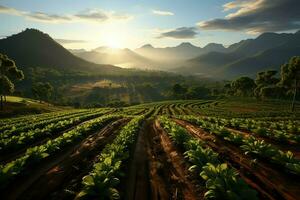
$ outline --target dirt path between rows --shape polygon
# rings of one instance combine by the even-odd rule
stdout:
[[[189,175],[188,168],[183,156],[175,147],[171,141],[168,136],[161,127],[158,121],[150,120],[147,124],[145,129],[146,147],[148,159],[149,178],[150,182],[151,194],[151,200],[161,200],[180,199],[191,200],[202,199],[202,193],[196,193],[200,190],[194,183]]]
[[[122,119],[110,123],[102,129],[98,133],[92,134],[81,142],[80,143],[64,149],[59,155],[53,156],[52,155],[51,159],[46,160],[37,166],[27,172],[27,175],[25,175],[19,179],[15,180],[14,183],[19,183],[9,186],[3,199],[23,199],[42,199],[59,186],[70,173],[74,172],[73,167],[77,163],[83,160],[83,158],[93,151],[97,149],[97,147],[103,145],[105,142],[105,138],[109,136],[111,132],[121,125],[125,123],[127,119]]]
[[[132,158],[128,165],[129,165],[128,170],[128,176],[126,176],[127,180],[125,182],[125,187],[121,189],[123,189],[125,194],[124,195],[124,199],[129,200],[149,200],[150,198],[150,186],[148,172],[148,162],[146,144],[146,123],[144,123],[140,131],[139,132],[137,140],[135,147],[133,151]]]
[[[154,128],[157,135],[160,137],[160,141],[164,151],[168,159],[172,164],[172,169],[173,171],[172,178],[178,181],[178,185],[176,189],[176,193],[175,199],[184,199],[188,200],[197,199],[201,199],[199,193],[200,188],[197,187],[193,181],[194,177],[189,176],[188,166],[182,154],[174,145],[167,134],[161,126],[158,120],[155,120],[154,124]],[[200,194],[204,192],[205,191],[201,190]],[[177,197],[182,197],[180,198]]]
[[[300,183],[299,178],[287,175],[279,171],[273,166],[264,162],[258,161],[254,167],[252,160],[249,156],[244,155],[242,151],[238,147],[233,145],[228,142],[224,141],[217,137],[204,131],[200,128],[182,120],[177,120],[173,120],[180,125],[188,130],[193,136],[205,141],[207,145],[220,155],[223,159],[233,166],[239,170],[240,174],[245,181],[259,192],[262,199],[283,199],[294,200],[299,199],[300,193]]]

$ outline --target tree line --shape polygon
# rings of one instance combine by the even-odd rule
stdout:
[[[295,103],[297,96],[297,92],[300,86],[300,56],[296,56],[291,58],[288,62],[282,65],[281,68],[280,74],[275,70],[270,70],[258,72],[255,79],[246,76],[240,77],[224,85],[226,95],[230,95],[248,97],[254,96],[258,99],[265,99],[269,98],[276,99],[284,99],[288,98],[292,96],[292,104],[291,108],[293,111],[295,107]]]

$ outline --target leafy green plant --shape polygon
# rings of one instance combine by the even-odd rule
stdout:
[[[242,179],[238,178],[238,172],[232,168],[228,168],[226,163],[215,165],[210,163],[206,163],[208,164],[202,168],[200,175],[206,182],[206,188],[209,190],[205,194],[205,198],[210,199],[226,199],[230,200],[237,199],[249,200],[258,199],[256,191],[251,189]]]
[[[243,151],[244,151],[246,155],[249,154],[256,154],[262,157],[267,158],[275,156],[277,152],[276,149],[273,148],[272,145],[268,144],[263,140],[257,140],[253,137],[250,137],[244,140],[244,145],[242,145],[240,146]]]
[[[205,199],[226,199],[230,200],[237,199],[253,200],[257,199],[257,195],[256,191],[250,188],[238,175],[237,171],[232,168],[230,168],[225,164],[221,164],[218,158],[218,154],[208,147],[204,148],[205,141],[198,140],[191,137],[185,137],[189,139],[179,146],[183,146],[185,151],[184,156],[192,165],[189,169],[191,171],[200,171],[200,175],[206,182],[206,187],[208,190],[205,194]],[[170,131],[176,131],[178,134],[189,135],[187,131],[165,117],[160,117],[160,122],[164,125],[162,126],[168,128],[168,133],[170,136],[174,133],[170,133]],[[179,137],[170,137],[177,145],[180,142],[184,142],[180,139],[175,141]],[[229,133],[226,132],[222,135],[226,135]],[[180,130],[180,132],[175,130]]]
[[[45,158],[56,153],[61,148],[65,146],[73,143],[81,139],[85,136],[85,137],[90,134],[97,129],[100,128],[110,121],[120,118],[122,116],[116,115],[107,115],[109,116],[100,117],[92,120],[87,123],[80,125],[75,128],[52,140],[50,140],[46,143],[41,145],[32,147],[27,149],[25,154],[21,157],[4,165],[1,169],[0,174],[0,179],[1,187],[3,187],[17,175],[21,173],[25,168],[33,165],[34,164],[39,162]]]
[[[83,178],[82,182],[83,188],[76,197],[76,199],[88,199],[92,198],[103,199],[120,199],[120,195],[117,189],[119,183],[119,179],[122,175],[121,169],[122,163],[129,158],[129,148],[134,142],[140,126],[145,116],[140,116],[133,119],[124,127],[122,129],[119,134],[114,140],[111,144],[106,145],[99,157],[97,162],[94,164],[93,169],[90,173]]]
[[[287,169],[292,173],[299,175],[300,175],[300,164],[298,163],[286,163],[285,165],[286,169]]]

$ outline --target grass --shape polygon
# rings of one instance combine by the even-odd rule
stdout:
[[[69,109],[70,108],[66,107],[55,106],[51,104],[45,102],[41,102],[37,100],[33,99],[20,97],[14,96],[7,96],[6,98],[6,102],[4,102],[4,110],[0,112],[0,118],[4,118],[8,117],[24,115],[31,114],[37,114],[47,112],[51,112]]]

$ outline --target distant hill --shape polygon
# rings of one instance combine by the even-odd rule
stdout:
[[[179,45],[174,47],[158,48],[154,48],[151,44],[147,44],[139,48],[134,50],[126,49],[114,49],[106,47],[99,47],[90,51],[74,50],[70,50],[73,54],[79,57],[88,61],[100,64],[111,64],[123,67],[130,68],[148,69],[165,70],[172,71],[172,68],[174,68],[186,60],[205,53],[213,51],[220,52],[226,51],[226,48],[222,44],[211,43],[204,47],[203,48],[195,46],[190,43],[184,42]]]
[[[54,40],[47,34],[35,29],[27,29],[19,33],[0,40],[0,53],[7,54],[11,58],[16,61],[17,65],[21,68],[32,67],[40,67],[60,69],[66,70],[77,71],[92,71],[103,72],[108,73],[121,70],[122,69],[111,65],[101,65],[89,62],[80,58],[75,56]]]
[[[270,69],[275,69],[279,70],[280,65],[287,61],[292,56],[300,55],[300,32],[296,32],[295,34],[287,33],[278,34],[276,33],[264,33],[254,39],[243,40],[230,46],[223,52],[210,52],[188,60],[180,67],[176,69],[177,72],[187,74],[192,74],[197,73],[222,78],[232,78],[237,76],[246,75],[254,76],[259,71]]]
[[[193,44],[186,42],[184,42],[177,46],[173,47],[160,48],[156,48],[149,44],[143,46],[137,49],[134,51],[145,57],[150,58],[153,60],[164,62],[169,62],[173,60],[175,62],[181,61],[193,58],[202,54],[208,53],[208,52],[212,51],[223,52],[226,50],[224,46],[220,44],[211,43],[202,48],[200,47],[194,46]]]
[[[111,64],[127,68],[135,68],[146,69],[155,68],[159,67],[159,64],[154,62],[150,59],[146,58],[131,50],[127,48],[123,49],[117,49],[106,47],[99,47],[90,51],[74,50],[70,50],[73,54],[85,60],[99,64]]]

